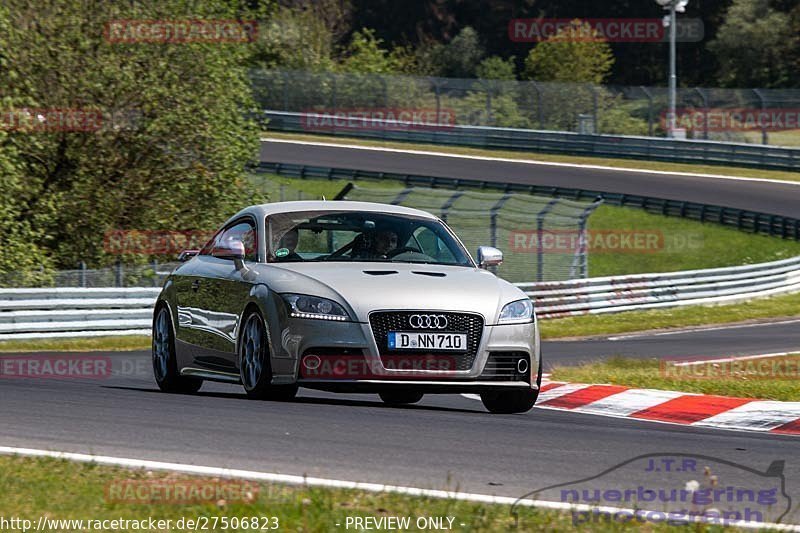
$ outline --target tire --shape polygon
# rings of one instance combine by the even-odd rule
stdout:
[[[177,366],[175,347],[175,338],[171,319],[168,307],[164,304],[157,308],[153,323],[152,334],[152,358],[154,377],[158,386],[161,391],[173,393],[195,393],[201,388],[203,381],[199,379],[180,376]]]
[[[542,360],[540,356],[537,378],[537,390],[527,390],[498,391],[483,393],[480,395],[482,402],[488,411],[495,414],[511,414],[527,412],[532,409],[538,398],[542,375]]]
[[[423,398],[424,394],[420,392],[410,391],[389,391],[379,393],[381,400],[388,405],[404,405],[417,403]]]
[[[297,384],[276,386],[271,384],[272,375],[266,331],[266,327],[262,317],[256,310],[247,315],[244,320],[239,345],[239,361],[241,381],[248,398],[258,400],[291,401],[296,395],[298,388]]]

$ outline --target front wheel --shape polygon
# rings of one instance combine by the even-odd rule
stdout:
[[[388,405],[400,405],[413,404],[418,402],[424,397],[423,393],[411,391],[390,391],[388,392],[383,392],[379,393],[381,400]]]
[[[158,309],[153,323],[152,338],[152,360],[155,380],[160,389],[165,392],[184,393],[195,393],[202,387],[202,380],[180,376],[177,366],[173,328],[169,312],[165,304]]]
[[[288,401],[294,398],[298,389],[298,385],[271,385],[272,376],[265,324],[260,314],[254,311],[249,314],[245,319],[240,341],[240,377],[246,393],[250,399]]]

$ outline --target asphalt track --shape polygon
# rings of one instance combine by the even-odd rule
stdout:
[[[150,365],[149,352],[125,352],[111,355],[114,372],[98,379],[0,379],[0,445],[103,455],[379,483],[519,497],[542,487],[579,480],[646,453],[699,453],[764,471],[773,460],[786,460],[787,489],[795,502],[800,495],[800,464],[796,460],[800,446],[796,437],[688,427],[540,409],[522,415],[490,416],[479,402],[459,395],[429,395],[416,407],[386,408],[375,395],[340,395],[304,390],[291,404],[247,401],[239,386],[207,383],[196,397],[157,392]],[[785,351],[800,350],[800,335],[796,321],[779,324],[761,324],[620,338],[544,342],[543,349],[549,364],[568,364],[620,354],[642,357],[765,353],[760,348]],[[622,482],[629,473],[608,473],[606,483]],[[650,472],[647,483],[659,483]]]
[[[782,321],[732,325],[711,326],[689,330],[668,331],[638,335],[623,335],[597,339],[546,341],[543,345],[543,358],[548,366],[555,364],[567,365],[601,359],[616,355],[638,358],[673,358],[706,357],[710,358],[778,353],[800,353],[800,319],[787,319]]]
[[[313,476],[520,497],[542,487],[577,480],[600,472],[639,455],[649,453],[698,453],[764,470],[775,460],[787,460],[785,473],[789,494],[800,495],[800,465],[796,460],[800,444],[796,437],[705,429],[536,409],[524,415],[489,415],[478,401],[457,395],[427,396],[419,405],[401,408],[385,407],[375,395],[338,395],[302,390],[296,402],[286,403],[248,401],[238,386],[206,383],[198,396],[159,393],[152,379],[148,352],[112,354],[114,375],[96,379],[0,379],[0,445]],[[659,483],[658,474],[649,473],[648,483]],[[611,484],[616,474],[612,472],[606,481]]]
[[[567,166],[540,165],[520,162],[473,159],[376,150],[367,150],[327,145],[303,144],[271,140],[261,142],[260,161],[407,174],[481,180],[493,182],[554,186],[630,194],[711,204],[792,217],[798,217],[800,202],[800,184],[780,183],[768,183],[750,180],[734,180],[641,171],[625,172],[617,170]],[[631,161],[631,168],[637,164]]]

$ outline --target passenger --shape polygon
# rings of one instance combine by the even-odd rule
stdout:
[[[299,233],[297,229],[293,228],[283,235],[280,241],[278,249],[275,251],[276,261],[303,261],[303,258],[298,254],[295,251],[299,241]]]

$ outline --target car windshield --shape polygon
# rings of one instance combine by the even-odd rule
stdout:
[[[468,253],[443,223],[438,220],[407,215],[346,211],[310,211],[274,214],[267,217],[268,262],[339,261],[343,262],[354,261],[436,264],[446,265],[473,266]]]

